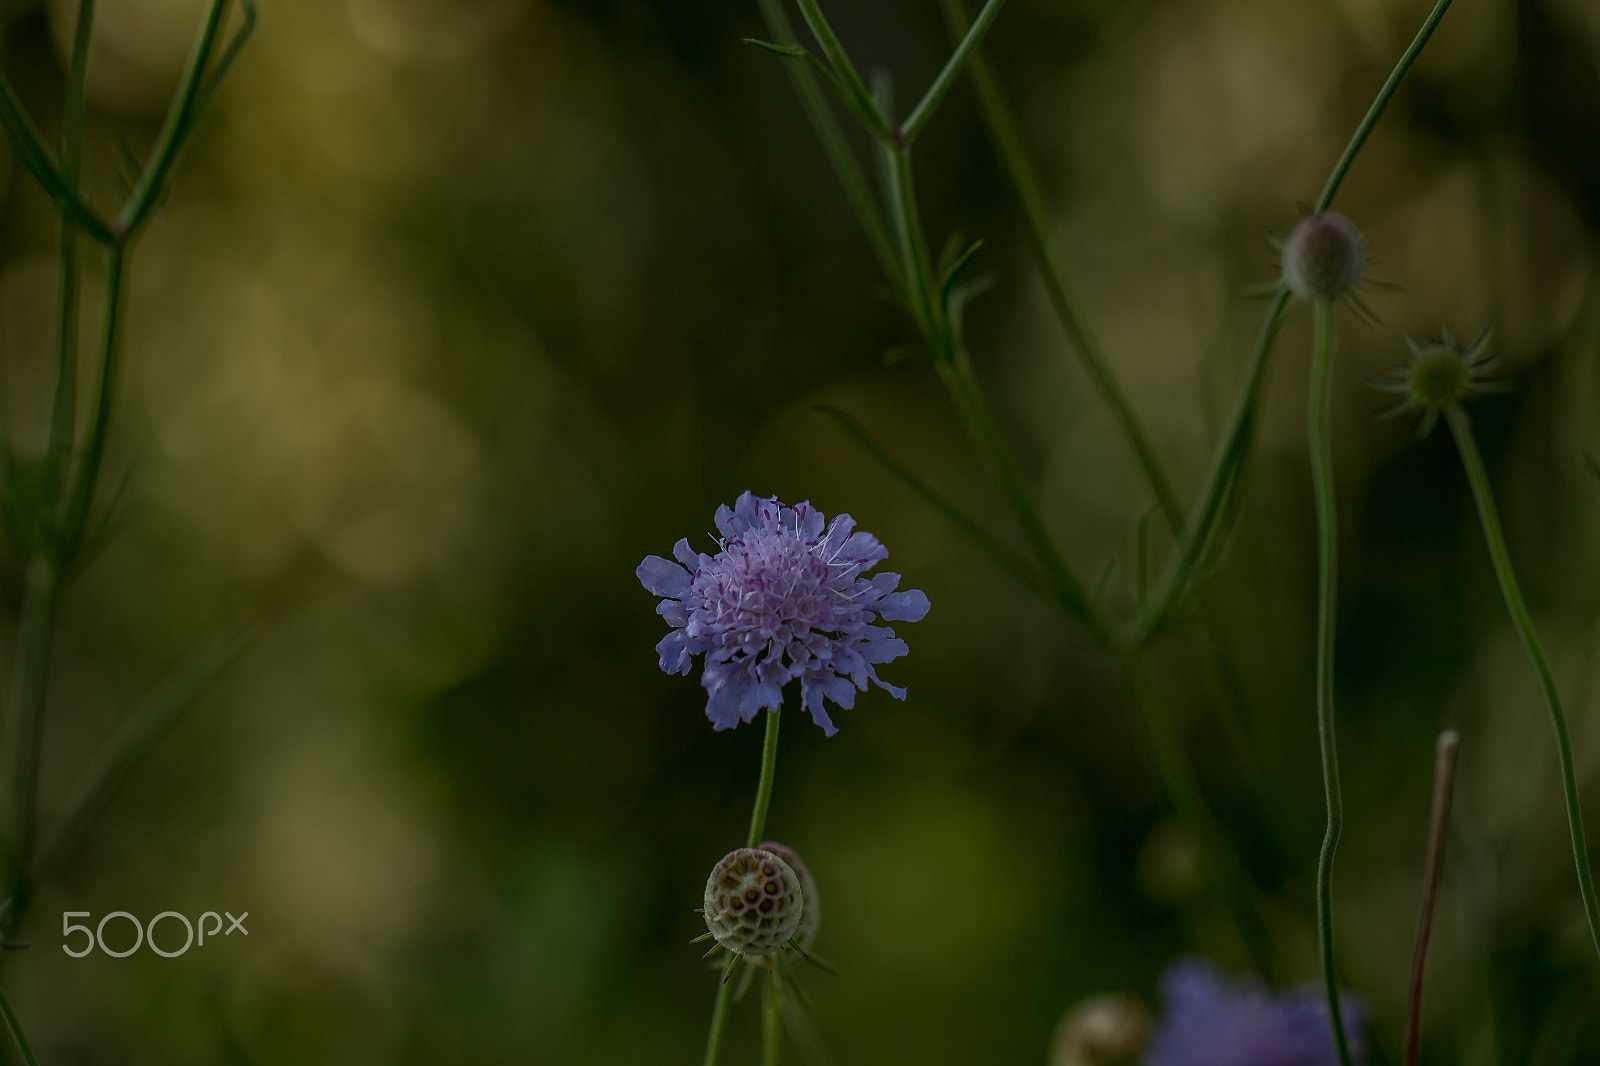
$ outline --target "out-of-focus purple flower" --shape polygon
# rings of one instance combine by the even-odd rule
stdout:
[[[674,628],[657,646],[663,671],[689,674],[694,656],[705,654],[702,682],[708,693],[707,715],[718,731],[752,719],[763,709],[781,707],[783,684],[800,679],[803,706],[829,737],[837,732],[824,707],[824,697],[848,710],[870,681],[902,700],[906,691],[879,680],[874,668],[907,653],[906,643],[878,621],[917,621],[926,615],[930,602],[921,591],[896,592],[899,574],[863,575],[888,554],[872,534],[856,531],[850,515],[837,515],[831,524],[807,502],[790,507],[745,492],[733,508],[719,506],[715,520],[721,549],[715,556],[695,552],[684,538],[673,547],[677,563],[651,555],[635,571],[645,589],[664,598],[656,609]]]
[[[1187,958],[1172,964],[1163,976],[1161,987],[1164,1011],[1144,1059],[1144,1066],[1337,1066],[1338,1060],[1326,1002],[1320,992],[1296,991],[1273,995],[1255,980],[1232,980],[1206,960]],[[1343,1020],[1356,1061],[1364,1061],[1364,1009],[1347,994],[1342,1001]]]

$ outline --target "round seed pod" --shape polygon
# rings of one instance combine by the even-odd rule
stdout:
[[[1149,1011],[1141,1004],[1126,996],[1111,994],[1095,996],[1080,1002],[1065,1014],[1058,1025],[1052,1042],[1050,1066],[1136,1066],[1150,1040],[1152,1023]]]
[[[758,848],[782,859],[797,875],[803,899],[803,907],[800,923],[794,938],[803,952],[809,952],[814,944],[820,920],[820,896],[815,882],[807,867],[794,850],[774,841],[763,841]]]
[[[1361,281],[1366,261],[1364,238],[1352,222],[1338,212],[1329,211],[1304,217],[1292,230],[1282,247],[1282,279],[1295,295],[1303,299],[1338,296],[1352,289]]]
[[[719,944],[730,951],[747,957],[778,953],[797,934],[805,906],[799,876],[782,858],[770,852],[742,847],[728,854],[714,868],[705,887],[703,912],[707,927]]]

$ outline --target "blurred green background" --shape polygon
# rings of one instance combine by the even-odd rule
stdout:
[[[258,626],[251,651],[130,782],[82,856],[34,908],[30,951],[8,959],[7,985],[46,1064],[698,1063],[715,982],[690,940],[706,872],[745,833],[761,731],[711,732],[697,680],[662,675],[652,649],[665,630],[633,567],[683,536],[706,548],[714,509],[747,489],[854,515],[934,608],[884,675],[910,696],[864,695],[831,740],[796,713],[785,727],[769,833],[805,855],[826,901],[818,949],[840,973],[801,975],[840,1063],[1043,1063],[1056,1019],[1081,996],[1116,989],[1151,1000],[1162,965],[1195,950],[1242,970],[1247,960],[1167,817],[1112,664],[864,458],[814,406],[842,406],[933,483],[1015,539],[932,374],[883,354],[908,336],[775,59],[738,43],[765,33],[753,4],[681,0],[265,0],[260,26],[134,258],[111,480],[128,479],[117,535],[67,601],[47,731],[44,812],[54,810],[125,712],[200,638],[245,617]],[[1472,408],[1528,594],[1567,695],[1592,826],[1600,826],[1600,507],[1581,453],[1597,449],[1600,9],[1588,0],[1458,0],[1355,167],[1337,205],[1365,229],[1378,275],[1405,291],[1367,295],[1382,328],[1343,318],[1334,417],[1344,538],[1338,703],[1349,822],[1335,882],[1345,980],[1371,1003],[1383,1063],[1395,1061],[1422,867],[1434,734],[1449,724],[1463,733],[1458,803],[1427,1006],[1427,1059],[1466,1066],[1596,1060],[1595,964],[1581,919],[1544,708],[1502,607],[1448,434],[1417,443],[1364,383],[1404,359],[1403,335],[1487,329],[1515,391]],[[1056,244],[1185,496],[1193,493],[1264,307],[1242,294],[1277,271],[1266,237],[1293,225],[1429,5],[1418,0],[1010,0],[989,42],[1053,201]],[[1295,981],[1314,977],[1311,880],[1322,821],[1312,697],[1314,538],[1303,433],[1309,321],[1303,313],[1283,332],[1231,550],[1210,586],[1239,671],[1229,696],[1192,624],[1163,641],[1155,658],[1206,790],[1262,888]],[[1146,492],[1052,317],[963,84],[919,144],[917,171],[930,232],[986,237],[978,264],[999,282],[970,312],[973,357],[1060,538],[1079,568],[1125,605]],[[102,0],[91,72],[90,190],[111,203],[118,141],[147,151],[201,15],[200,0]],[[38,439],[54,328],[56,219],[39,189],[8,165],[0,227],[0,349],[9,433]],[[249,911],[248,930],[180,957],[68,958],[56,949],[59,912]],[[850,0],[829,10],[859,64],[891,70],[902,104],[919,96],[950,48],[929,0]],[[8,3],[3,62],[43,129],[58,124],[68,0]],[[755,1007],[735,1011],[726,1061],[754,1059]]]

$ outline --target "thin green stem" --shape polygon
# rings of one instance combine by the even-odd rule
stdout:
[[[69,213],[62,213],[60,252],[59,361],[54,405],[50,426],[49,453],[59,458],[70,453],[73,441],[77,391],[79,292],[78,227]],[[63,120],[60,174],[68,189],[75,195],[80,192],[87,70],[96,0],[80,0],[72,47]]]
[[[783,1032],[779,1010],[777,979],[775,971],[769,968],[764,975],[764,994],[762,1066],[777,1066]]]
[[[1126,640],[1131,647],[1143,647],[1160,631],[1187,590],[1194,569],[1212,538],[1216,523],[1250,447],[1264,374],[1272,345],[1282,325],[1290,298],[1286,288],[1276,294],[1259,329],[1246,372],[1217,450],[1213,454],[1199,498],[1191,508],[1178,539],[1178,545],[1167,566],[1160,596],[1135,618]]]
[[[898,130],[898,142],[908,145],[912,143],[930,119],[981,42],[998,16],[1005,0],[987,0],[976,19],[963,35],[954,52],[914,109]]]
[[[120,341],[123,282],[128,252],[126,246],[118,244],[109,249],[105,320],[100,372],[89,433],[68,487],[61,524],[64,540],[63,557],[70,560],[82,546],[90,507],[103,460],[112,411]]]
[[[1266,980],[1275,981],[1280,971],[1271,935],[1262,917],[1247,875],[1219,823],[1211,813],[1180,742],[1173,721],[1142,657],[1135,651],[1120,656],[1120,665],[1169,804],[1195,843],[1232,916],[1246,949]]]
[[[972,53],[968,64],[981,115],[1002,170],[1011,185],[1022,216],[1024,237],[1043,281],[1053,309],[1071,345],[1129,445],[1171,529],[1178,530],[1184,513],[1145,429],[1119,382],[1064,270],[1056,262],[1051,251],[1049,215],[1038,175],[1023,145],[1018,129],[993,69],[981,48]],[[943,0],[945,15],[953,34],[970,34],[962,0]]]
[[[949,361],[954,355],[942,305],[936,298],[937,287],[931,254],[918,210],[909,149],[904,147],[884,147],[883,152],[887,166],[890,209],[903,269],[905,294],[913,318],[926,341],[941,360]]]
[[[1442,19],[1453,0],[1438,0],[1376,96],[1330,174],[1314,206],[1313,213],[1320,214],[1328,209],[1353,162],[1404,77]]]
[[[878,107],[831,26],[815,0],[797,0],[802,15],[822,49],[844,88],[846,101],[868,129],[881,141],[892,143],[895,138],[895,132],[889,120]]]
[[[727,1010],[732,985],[726,980],[719,980],[713,1010],[705,1054],[703,1060],[703,1066],[716,1066],[726,1026]]]
[[[26,1038],[12,1007],[2,991],[0,991],[0,1016],[3,1016],[5,1024],[22,1056],[26,1066],[38,1066],[38,1061]]]
[[[745,847],[754,848],[762,840],[774,782],[780,719],[780,710],[773,708],[766,711],[766,724],[760,778]],[[725,1030],[730,986],[725,978],[719,984],[714,1005],[703,1066],[715,1066]]]
[[[1333,707],[1337,600],[1337,518],[1329,414],[1330,389],[1335,339],[1333,305],[1324,297],[1315,303],[1313,360],[1308,417],[1308,438],[1317,516],[1319,559],[1316,689],[1316,706],[1327,818],[1325,834],[1318,861],[1316,888],[1319,954],[1335,1043],[1341,1066],[1353,1066],[1339,998],[1334,953],[1334,937],[1331,893],[1333,864],[1342,831],[1343,811]]]
[[[26,897],[23,862],[31,850],[37,797],[37,782],[42,720],[60,586],[60,573],[55,563],[46,556],[35,556],[26,565],[21,616],[10,683],[10,695],[7,706],[10,725],[7,750],[8,818],[6,829],[13,856],[8,881],[20,912]]]
[[[751,818],[746,847],[753,848],[762,840],[774,782],[780,719],[780,710],[771,707],[766,713],[766,724],[760,780]]]
[[[1114,636],[1113,627],[1058,548],[1016,464],[1005,445],[996,420],[979,387],[968,359],[960,352],[954,361],[938,363],[937,369],[973,441],[1047,579],[1055,597],[1066,611],[1079,619],[1102,646],[1110,647]]]
[[[62,212],[70,217],[94,239],[102,243],[112,243],[117,239],[109,225],[66,183],[56,162],[45,147],[43,137],[28,115],[9,80],[0,73],[0,127],[19,160],[40,184]]]
[[[860,165],[852,151],[811,70],[805,63],[786,62],[784,66],[801,105],[844,192],[845,196],[885,274],[899,287],[900,267],[882,210]],[[779,0],[758,0],[771,38],[780,45],[796,44],[796,36]]]
[[[1443,411],[1454,436],[1473,495],[1487,546],[1509,614],[1535,669],[1553,725],[1570,835],[1578,883],[1595,950],[1600,955],[1600,901],[1597,897],[1586,841],[1569,731],[1555,679],[1517,582],[1494,501],[1491,485],[1466,414],[1460,404],[1452,404]]]
[[[229,0],[211,0],[207,15],[199,30],[177,93],[171,104],[151,157],[122,208],[110,226],[119,241],[127,241],[147,219],[150,211],[163,190],[168,176],[192,131],[207,65],[220,30]]]

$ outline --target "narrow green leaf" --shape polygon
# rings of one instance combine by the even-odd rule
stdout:
[[[741,43],[785,58],[804,58],[809,54],[805,48],[797,44],[777,44],[755,38],[742,38]]]

